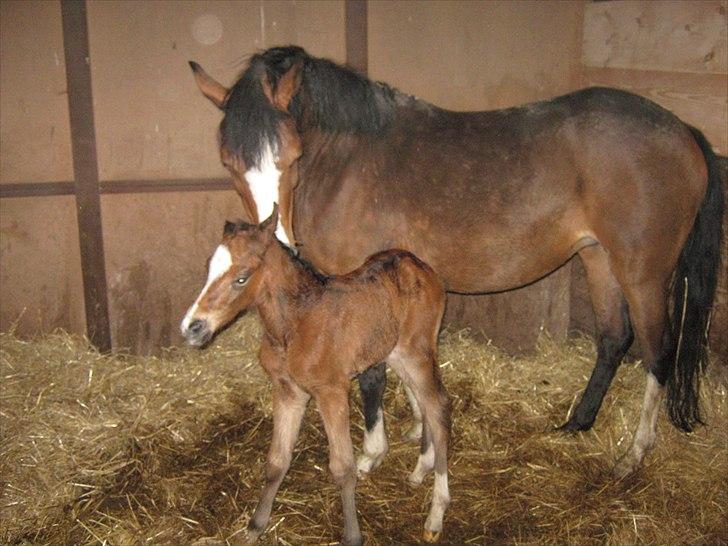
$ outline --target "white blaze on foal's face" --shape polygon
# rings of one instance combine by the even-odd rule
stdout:
[[[281,172],[276,165],[276,161],[271,146],[267,145],[261,161],[260,169],[250,169],[245,172],[244,176],[247,181],[256,204],[259,222],[269,217],[272,212],[274,203],[280,203],[279,192],[279,185]],[[288,246],[291,246],[279,217],[278,225],[276,229],[276,238]]]
[[[196,311],[197,313],[199,303],[205,295],[210,287],[215,281],[223,276],[229,270],[232,265],[232,256],[228,248],[224,244],[220,244],[216,249],[210,260],[207,280],[205,285],[195,301],[187,312],[181,324],[181,330],[184,335],[195,316]]]

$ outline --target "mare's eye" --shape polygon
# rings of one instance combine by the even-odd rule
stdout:
[[[244,286],[247,282],[249,277],[246,274],[235,279],[234,283],[233,283],[235,287],[240,287]]]

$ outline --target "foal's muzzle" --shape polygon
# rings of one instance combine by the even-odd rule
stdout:
[[[199,347],[207,343],[212,336],[212,332],[206,320],[196,319],[189,324],[183,334],[190,345]]]

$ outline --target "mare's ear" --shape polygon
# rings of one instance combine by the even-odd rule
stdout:
[[[193,61],[188,61],[192,70],[196,82],[203,95],[215,104],[218,108],[223,109],[225,105],[226,100],[229,90],[211,77],[204,71],[200,65]]]
[[[278,223],[279,211],[277,203],[274,203],[273,209],[271,214],[265,221],[260,224],[260,230],[272,236],[270,237],[274,236]]]
[[[236,229],[236,224],[235,222],[231,222],[226,220],[225,222],[223,236],[229,235],[235,233]]]
[[[288,109],[292,98],[298,92],[301,82],[303,61],[298,61],[292,65],[290,69],[280,78],[274,90],[272,89],[268,76],[264,75],[261,83],[266,96],[274,107],[280,111],[288,113]]]

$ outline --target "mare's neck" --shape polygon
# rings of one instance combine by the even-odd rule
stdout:
[[[257,300],[257,308],[265,330],[270,339],[279,345],[285,345],[288,333],[294,329],[298,313],[302,307],[302,298],[309,298],[322,288],[321,278],[291,255],[289,251],[275,240],[269,246],[264,256],[265,268],[260,291]]]

